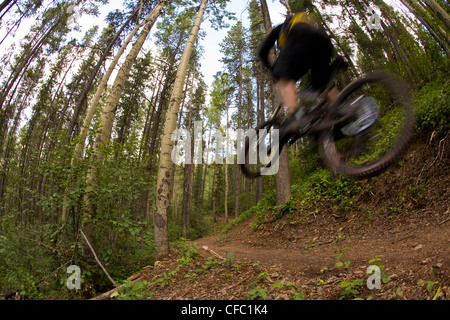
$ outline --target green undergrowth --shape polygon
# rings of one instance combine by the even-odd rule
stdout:
[[[436,135],[439,137],[445,136],[450,130],[450,81],[447,76],[428,83],[419,90],[413,94],[413,100],[417,113],[417,130],[420,135]]]
[[[330,209],[328,213],[337,214],[342,214],[351,210],[357,203],[356,197],[361,189],[362,181],[357,181],[343,176],[333,177],[327,168],[319,168],[318,169],[305,171],[292,181],[291,194],[290,199],[281,205],[275,205],[275,191],[267,192],[261,201],[227,224],[221,226],[220,230],[226,232],[250,218],[254,218],[250,227],[258,228],[268,221],[274,221],[279,219],[284,216],[290,216],[301,212],[318,213],[325,206]]]

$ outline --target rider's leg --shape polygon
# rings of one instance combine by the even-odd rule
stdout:
[[[328,84],[331,78],[331,68],[330,63],[333,51],[333,47],[330,38],[326,35],[320,32],[314,33],[315,50],[311,60],[311,81],[313,89],[318,91],[322,91]],[[339,90],[334,86],[329,92],[328,90],[327,98],[328,102],[335,100],[339,94]]]
[[[288,114],[295,112],[297,108],[298,103],[297,96],[296,81],[288,78],[282,77],[279,81],[279,85],[283,101],[286,107]]]
[[[283,101],[286,107],[288,114],[295,112],[298,106],[298,99],[297,94],[298,96],[296,85],[296,81],[291,79],[285,78],[280,78],[279,83],[281,93]],[[333,101],[336,99],[340,92],[335,86],[327,94],[328,101]]]
[[[298,95],[296,85],[296,80],[285,77],[280,77],[278,82],[282,97],[284,105],[286,106],[287,112],[286,117],[282,123],[279,134],[280,134],[280,138],[284,139],[285,137],[289,137],[296,133],[299,129],[299,121],[303,114],[303,110],[299,108],[298,103]]]
[[[309,53],[311,48],[310,36],[314,29],[306,24],[302,23],[296,25],[290,30],[288,38],[283,48],[280,52],[272,70],[272,75],[278,82],[279,88],[283,102],[286,107],[288,114],[295,112],[298,108],[297,90],[296,85],[297,81],[307,73],[310,67],[310,57]]]
[[[329,101],[334,101],[336,99],[340,92],[336,87],[334,87],[328,92],[328,96],[327,97]]]

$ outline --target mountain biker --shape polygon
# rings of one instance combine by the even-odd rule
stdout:
[[[319,92],[323,90],[330,80],[331,70],[330,65],[333,49],[331,41],[327,34],[319,28],[313,17],[309,14],[301,12],[287,18],[284,23],[277,26],[262,40],[258,48],[258,55],[264,64],[272,73],[273,78],[277,81],[281,92],[282,98],[287,110],[288,114],[280,129],[280,137],[293,134],[299,129],[298,122],[301,116],[302,112],[295,112],[298,108],[296,82],[310,70],[312,89]],[[280,50],[276,61],[271,65],[268,57],[270,49],[274,46],[276,41]],[[336,97],[339,92],[335,88],[330,91],[328,97],[332,99]]]

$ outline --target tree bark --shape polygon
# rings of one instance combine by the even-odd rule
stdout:
[[[217,168],[217,164],[215,163],[214,165],[213,172],[212,191],[212,208],[213,220],[215,224],[217,222],[216,211],[217,194],[216,189],[216,182]]]
[[[157,178],[156,199],[156,210],[154,216],[155,248],[155,256],[156,260],[160,260],[167,256],[169,252],[169,243],[168,230],[169,210],[171,201],[172,187],[170,181],[174,174],[171,156],[173,148],[172,133],[176,126],[177,117],[180,104],[189,61],[195,41],[197,37],[206,7],[207,0],[202,0],[197,17],[195,21],[183,52],[175,80],[174,86],[164,127],[161,148]]]
[[[450,17],[447,13],[436,1],[432,0],[422,0],[435,14],[446,26],[450,31]]]
[[[0,13],[10,4],[13,0],[4,0],[0,5]],[[14,0],[14,3],[13,4],[17,2],[17,0]],[[6,13],[9,9],[9,7],[7,11],[5,11]]]
[[[258,70],[257,83],[257,124],[264,122],[265,118],[264,113],[264,84],[263,67],[260,63]],[[255,203],[258,203],[262,198],[264,190],[264,181],[262,177],[258,177],[256,181]]]
[[[21,73],[25,70],[25,66],[29,65],[30,59],[32,59],[34,56],[43,45],[45,40],[53,34],[53,33],[60,24],[62,19],[58,19],[44,34],[38,41],[29,51],[25,58],[21,61],[17,67],[15,67],[9,79],[0,95],[0,111],[1,111],[4,103],[11,89]]]
[[[117,106],[125,83],[128,78],[130,71],[151,29],[156,20],[159,16],[167,1],[160,1],[152,11],[149,18],[146,22],[144,27],[119,70],[115,80],[113,84],[111,92],[107,99],[104,109],[102,113],[101,122],[102,127],[95,140],[93,155],[94,161],[89,169],[87,176],[87,185],[86,187],[87,193],[84,198],[86,209],[88,213],[92,216],[95,210],[89,198],[89,194],[94,190],[96,183],[96,173],[98,164],[103,160],[103,152],[102,147],[109,144]]]
[[[182,234],[183,238],[187,238],[187,234],[189,225],[191,206],[192,192],[192,178],[193,174],[194,166],[192,162],[194,153],[194,135],[191,131],[192,127],[192,117],[193,119],[192,110],[192,103],[189,103],[188,114],[188,123],[186,129],[190,134],[190,144],[191,148],[190,153],[190,163],[185,163],[184,166],[183,189],[182,206]],[[186,81],[185,94],[189,85],[189,81]],[[180,118],[179,122],[181,125],[181,120],[182,110],[180,110]],[[183,106],[185,103],[186,94],[183,100]]]
[[[144,22],[136,26],[128,36],[117,53],[114,58],[111,62],[107,70],[103,76],[101,81],[98,86],[95,94],[93,98],[87,111],[75,149],[75,158],[81,158],[84,148],[85,141],[87,136],[88,130],[98,105],[107,85],[107,83],[119,60],[122,55],[130,42],[137,32],[147,20],[144,20]],[[151,13],[150,15],[145,19],[150,19]]]
[[[226,161],[225,162],[225,198],[224,209],[225,223],[228,223],[228,196],[229,191],[228,170],[228,161]],[[225,156],[227,160],[228,160],[228,155],[230,154],[229,147],[229,114],[228,97],[226,97],[226,126],[227,124],[226,133],[226,154]]]
[[[425,27],[432,36],[446,53],[448,57],[449,55],[450,57],[450,48],[446,41],[442,38],[426,20],[413,6],[410,0],[400,0],[408,9]]]
[[[97,76],[98,72],[106,59],[113,46],[125,28],[129,23],[134,16],[135,16],[139,9],[137,8],[130,16],[116,33],[108,45],[103,51],[101,56],[97,62],[89,78],[85,84],[82,92],[79,97],[73,113],[72,118],[69,124],[68,131],[70,135],[74,129],[75,125],[77,121],[82,108],[86,100],[95,78]]]
[[[239,64],[240,62],[239,69],[239,81],[238,104],[238,129],[241,129],[242,119],[242,96],[243,86],[242,81],[243,83],[242,66],[242,52],[239,57]],[[235,185],[235,217],[238,217],[240,212],[240,204],[241,182],[241,172],[240,170],[236,170]]]
[[[117,76],[112,86],[111,92],[106,101],[104,109],[102,113],[101,121],[102,129],[97,137],[94,147],[94,153],[96,153],[98,157],[96,158],[101,158],[101,153],[98,147],[101,145],[106,145],[109,143],[118,103],[124,87],[124,85],[128,78],[129,74],[136,59],[152,27],[166,3],[166,1],[160,1],[153,10],[143,29],[139,35],[137,40],[133,45],[130,51],[118,72]]]

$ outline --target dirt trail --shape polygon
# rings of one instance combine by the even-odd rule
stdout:
[[[186,248],[174,250],[169,258],[143,270],[140,276],[150,282],[161,279],[148,289],[152,292],[150,299],[352,299],[439,299],[450,300],[450,197],[450,143],[441,143],[433,148],[425,144],[415,144],[400,162],[378,177],[367,182],[358,194],[350,211],[337,212],[335,204],[321,202],[309,209],[298,208],[291,213],[276,217],[267,212],[266,219],[255,228],[253,224],[255,217],[248,219],[227,232],[220,232],[190,243],[196,246],[194,259],[189,261]],[[377,265],[381,271],[382,284],[379,289],[369,289],[366,284],[369,277],[367,270],[369,265]]]
[[[442,298],[450,299],[450,221],[445,219],[435,223],[406,223],[397,218],[390,222],[382,235],[371,228],[355,233],[345,235],[350,223],[356,223],[360,221],[338,221],[321,216],[313,219],[328,220],[329,225],[328,232],[312,232],[308,237],[307,230],[314,230],[316,220],[304,228],[297,228],[287,225],[279,227],[279,236],[262,231],[254,231],[250,234],[241,231],[250,227],[247,222],[232,232],[226,238],[216,235],[200,239],[196,243],[200,246],[205,246],[223,256],[232,253],[239,260],[244,259],[249,262],[258,262],[261,268],[270,273],[274,272],[286,274],[290,280],[309,286],[313,293],[320,283],[332,285],[329,292],[311,296],[313,298],[339,298],[336,292],[337,284],[345,280],[367,279],[366,271],[371,259],[379,258],[381,260],[370,263],[384,265],[384,272],[391,278],[382,292],[375,292],[382,298],[390,298],[399,287],[404,297],[410,299],[431,298],[432,288],[428,297],[420,287],[435,281],[434,294],[440,284],[443,291]],[[305,236],[291,237],[293,229]],[[367,291],[365,296],[370,296],[373,292]],[[448,211],[441,216],[448,217]]]
[[[423,144],[415,144],[402,160],[401,165],[392,168],[379,177],[368,183],[358,196],[358,204],[350,212],[337,214],[328,204],[321,204],[318,214],[309,212],[299,213],[266,222],[256,229],[251,227],[251,219],[226,233],[207,237],[196,241],[199,246],[206,245],[212,250],[224,256],[231,252],[236,258],[260,263],[261,268],[284,274],[300,284],[309,285],[312,298],[340,298],[339,282],[363,278],[364,283],[369,276],[365,273],[369,264],[379,264],[388,277],[382,290],[376,292],[359,288],[364,292],[359,296],[366,297],[375,295],[381,298],[431,299],[437,293],[436,298],[450,299],[450,184],[449,172],[450,164],[449,147],[441,143],[439,149]],[[369,263],[373,258],[378,260]]]
[[[326,234],[322,237],[314,237],[315,242],[294,241],[286,248],[273,247],[269,238],[265,243],[263,235],[258,243],[256,236],[252,241],[252,237],[240,240],[221,240],[219,236],[211,236],[195,241],[200,246],[204,245],[225,257],[230,252],[238,258],[245,258],[254,262],[260,262],[266,265],[280,265],[288,269],[308,274],[317,275],[322,267],[336,264],[338,251],[342,249],[344,259],[349,260],[354,264],[366,265],[370,259],[379,258],[386,264],[395,264],[397,267],[428,264],[447,269],[450,273],[450,223],[444,223],[440,225],[436,225],[413,229],[399,233],[395,238],[388,238],[375,236],[364,239],[358,239],[354,237],[348,237],[342,240],[330,241]]]
[[[371,263],[383,266],[383,272],[390,277],[385,285],[384,292],[376,293],[383,298],[389,298],[397,291],[399,297],[412,299],[431,298],[432,294],[440,290],[439,298],[450,299],[450,183],[449,175],[450,161],[449,147],[441,143],[439,148],[433,148],[423,144],[416,144],[403,159],[401,165],[393,168],[370,183],[368,189],[362,190],[358,198],[359,205],[355,206],[351,212],[337,215],[330,206],[323,204],[318,214],[299,213],[263,224],[259,230],[250,227],[251,221],[242,224],[225,235],[216,235],[201,239],[196,243],[209,246],[213,250],[224,255],[232,251],[237,257],[259,262],[267,268],[277,266],[282,270],[286,270],[301,282],[313,284],[334,282],[334,284],[358,278],[368,279],[366,272],[370,260],[379,258]],[[316,298],[337,298],[331,293]],[[375,293],[366,291],[366,296]],[[427,287],[424,294],[423,288]]]

